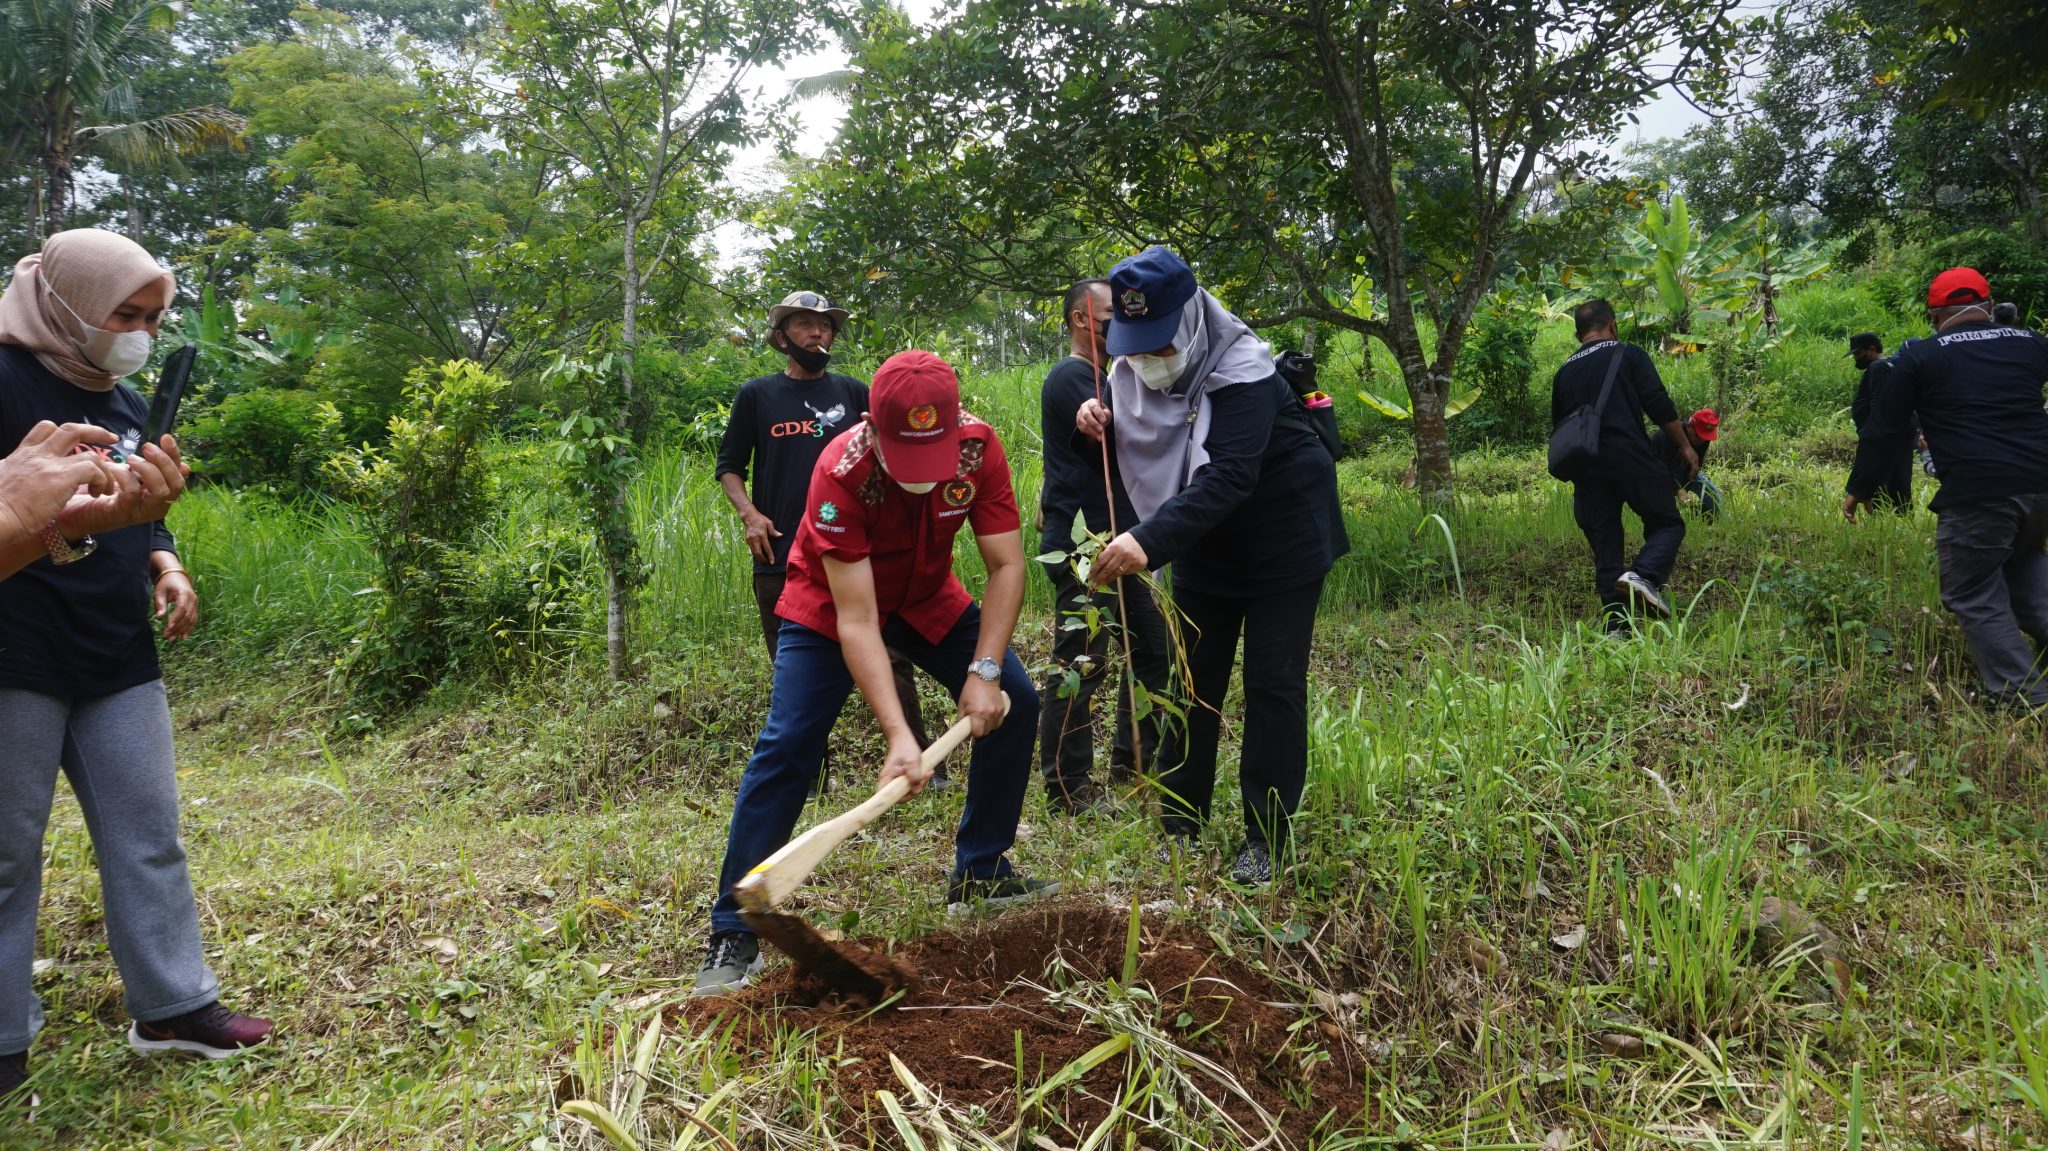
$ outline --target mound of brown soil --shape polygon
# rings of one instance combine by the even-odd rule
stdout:
[[[1013,914],[962,932],[940,932],[893,946],[892,957],[916,969],[921,983],[889,1010],[851,1013],[833,1002],[822,983],[787,963],[739,996],[690,1002],[678,1008],[686,1027],[730,1026],[734,1040],[766,1053],[779,1029],[816,1029],[815,1049],[836,1054],[831,1070],[854,1127],[886,1122],[874,1092],[906,1093],[888,1062],[892,1053],[949,1105],[982,1108],[996,1126],[1014,1119],[1021,1087],[1027,1092],[1111,1036],[1071,999],[1100,1004],[1110,997],[1103,983],[1121,975],[1128,930],[1128,911],[1064,902]],[[1309,1021],[1297,994],[1219,952],[1210,938],[1147,916],[1143,924],[1136,980],[1152,997],[1127,1000],[1151,1030],[1218,1068],[1244,1092],[1199,1064],[1181,1060],[1193,1081],[1255,1139],[1266,1136],[1271,1116],[1290,1146],[1306,1147],[1308,1134],[1331,1112],[1348,1121],[1364,1106],[1356,1073],[1357,1054],[1338,1030]],[[1103,1118],[1125,1081],[1129,1054],[1111,1059],[1048,1100],[1030,1124],[1084,1132]]]

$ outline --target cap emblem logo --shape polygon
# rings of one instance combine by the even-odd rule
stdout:
[[[1146,316],[1150,310],[1144,293],[1136,288],[1127,288],[1119,295],[1119,306],[1126,320]]]
[[[929,431],[937,425],[938,413],[935,405],[925,404],[911,407],[906,414],[906,422],[912,431]]]
[[[977,489],[973,481],[968,479],[957,479],[945,485],[943,492],[943,498],[947,505],[956,508],[967,506],[974,499]]]

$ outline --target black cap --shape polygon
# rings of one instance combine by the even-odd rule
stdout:
[[[1876,351],[1882,352],[1882,343],[1880,338],[1875,332],[1864,332],[1853,335],[1849,342],[1849,354],[1853,355],[1857,351],[1866,347]]]

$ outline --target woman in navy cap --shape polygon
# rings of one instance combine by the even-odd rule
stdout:
[[[1173,564],[1173,599],[1186,625],[1188,674],[1196,699],[1185,730],[1161,754],[1166,826],[1172,850],[1191,850],[1211,808],[1221,713],[1241,635],[1244,647],[1245,716],[1239,769],[1245,836],[1229,872],[1240,884],[1268,883],[1303,790],[1307,760],[1307,670],[1317,602],[1324,576],[1349,546],[1337,500],[1334,463],[1276,370],[1271,348],[1196,283],[1189,267],[1167,248],[1155,246],[1118,264],[1111,272],[1109,407],[1089,401],[1076,424],[1091,435],[1112,434],[1117,459],[1139,523],[1102,548],[1089,573],[1096,584]]]

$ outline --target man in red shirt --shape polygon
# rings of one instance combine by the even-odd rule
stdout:
[[[789,556],[770,712],[742,778],[730,827],[707,955],[693,990],[701,996],[741,989],[762,964],[757,940],[746,928],[730,889],[746,873],[789,840],[846,695],[858,685],[890,745],[877,785],[905,775],[918,790],[928,777],[896,691],[888,652],[898,650],[954,694],[975,738],[947,903],[1013,904],[1049,895],[1058,885],[1017,875],[1008,861],[1029,778],[1039,700],[1027,672],[1009,646],[1022,603],[1025,575],[1020,518],[1005,455],[993,428],[960,408],[957,376],[941,358],[916,349],[893,356],[876,371],[863,420],[828,443],[812,472],[804,515]],[[988,573],[983,605],[977,606],[952,571],[954,540],[963,524],[970,525]]]

